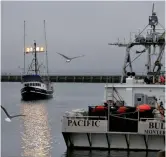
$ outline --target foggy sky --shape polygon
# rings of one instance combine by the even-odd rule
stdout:
[[[138,32],[138,30],[142,31],[148,23],[148,19],[152,11],[152,2],[147,2],[143,1],[137,2],[82,2],[60,2],[52,1],[48,2],[44,1],[36,2],[28,1],[30,2],[6,2],[1,2],[2,15],[1,28],[2,37],[1,66],[2,72],[13,73],[20,73],[18,66],[23,67],[23,21],[26,20],[26,46],[32,45],[34,40],[40,45],[44,45],[44,39],[43,20],[46,20],[46,25],[48,49],[49,69],[50,73],[66,73],[64,72],[72,73],[76,72],[81,73],[114,73],[121,73],[124,62],[125,48],[121,48],[107,45],[110,42],[117,42],[118,37],[122,42],[124,39],[128,42],[129,38],[130,32]],[[165,6],[164,2],[159,2],[155,1],[155,10],[159,18],[159,22],[163,25],[165,24]],[[84,54],[85,57],[73,60],[70,64],[66,63],[64,58],[55,53],[57,52],[62,53],[71,57]],[[142,56],[136,63],[134,70],[140,72],[145,69],[143,61],[146,61],[145,54],[143,58]],[[137,48],[133,48],[133,53]],[[28,59],[28,64],[30,63]]]

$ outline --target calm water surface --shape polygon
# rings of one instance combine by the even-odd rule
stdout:
[[[5,115],[2,111],[1,118],[1,153],[2,157],[22,157],[20,156],[29,157],[156,157],[156,152],[148,152],[150,153],[142,152],[111,151],[110,152],[104,151],[67,151],[66,146],[61,133],[61,118],[65,111],[71,111],[72,109],[85,108],[89,105],[101,103],[104,97],[104,84],[90,84],[56,83],[54,87],[55,91],[53,99],[41,101],[33,102],[22,102],[20,94],[21,84],[19,83],[1,83],[2,91],[2,105],[6,107],[8,111],[12,114],[22,113],[27,115],[26,117],[22,117],[13,119],[10,123],[5,121]]]

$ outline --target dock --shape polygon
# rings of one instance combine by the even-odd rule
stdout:
[[[119,83],[121,79],[121,76],[119,75],[105,75],[101,76],[97,75],[51,75],[50,78],[51,82],[66,82],[73,83],[71,82],[76,83]],[[1,78],[1,82],[21,82],[21,75],[2,75]],[[140,78],[144,78],[144,76],[136,76]]]

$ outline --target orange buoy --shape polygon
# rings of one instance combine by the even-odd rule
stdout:
[[[137,111],[138,109],[141,113],[142,112],[146,111],[151,110],[151,106],[147,104],[142,104],[137,106]]]
[[[106,109],[106,107],[104,106],[97,106],[96,105],[95,110],[101,111]]]
[[[120,108],[116,111],[120,113],[125,113],[127,109],[127,107],[123,106],[119,107]]]

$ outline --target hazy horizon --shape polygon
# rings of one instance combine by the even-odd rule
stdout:
[[[23,2],[2,1],[1,4],[2,22],[1,27],[2,25],[1,33],[2,31],[1,72],[4,73],[20,74],[22,70],[17,67],[23,67],[23,29],[24,19],[26,22],[26,46],[32,45],[35,39],[39,45],[44,45],[44,39],[43,20],[46,20],[46,25],[48,49],[49,68],[49,72],[55,74],[62,73],[79,73],[106,74],[104,73],[113,74],[121,74],[123,63],[124,65],[125,48],[122,48],[114,46],[109,46],[108,43],[113,42],[117,42],[118,37],[123,43],[124,37],[129,42],[130,32],[138,32],[138,30],[142,31],[148,23],[148,19],[151,14],[153,2],[147,1],[127,1],[118,2],[112,1],[102,2],[75,1],[71,2],[57,1],[37,1],[35,2],[31,1]],[[155,10],[161,24],[165,26],[165,3],[156,1],[155,4]],[[138,73],[142,73],[145,68],[147,54],[143,54],[142,57],[137,60],[133,68]],[[64,58],[63,58],[56,53],[57,52],[64,54],[70,57],[76,56],[84,54],[86,57],[75,59],[69,63],[66,63]],[[30,63],[31,55],[27,55],[26,63]],[[139,48],[132,48],[132,52],[144,49],[141,47]],[[43,55],[38,58],[44,62]],[[135,58],[136,54],[133,53],[132,57]]]

